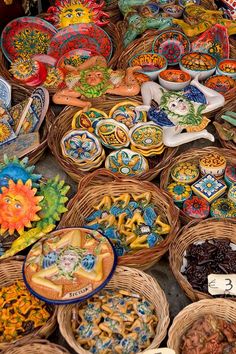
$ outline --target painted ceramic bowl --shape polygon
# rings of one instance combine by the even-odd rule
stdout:
[[[192,193],[191,187],[187,184],[180,182],[173,182],[167,186],[167,190],[168,192],[172,197],[175,203],[180,207],[181,207],[183,202],[189,198],[191,197]]]
[[[180,162],[173,167],[171,171],[171,175],[172,179],[176,182],[180,182],[188,184],[194,183],[198,178],[200,173],[199,169],[197,164],[190,162]]]
[[[159,73],[167,68],[167,61],[164,56],[161,55],[156,53],[148,52],[146,53],[141,53],[136,55],[130,59],[129,64],[131,66],[141,66],[142,68],[141,72],[149,77],[153,81],[157,80],[158,75]]]
[[[224,179],[228,187],[230,187],[234,184],[236,184],[236,166],[230,165],[228,165],[225,170]]]
[[[235,87],[236,87],[236,81],[231,77],[224,75],[216,75],[211,77],[206,80],[204,85],[207,87],[212,89],[222,94],[223,95]]]
[[[144,150],[136,147],[137,146],[135,146],[131,144],[131,150],[134,151],[141,153],[143,156],[148,157],[149,157],[162,154],[164,152],[165,148],[164,144],[162,144],[159,148],[153,149]]]
[[[211,208],[210,213],[212,217],[229,218],[236,217],[236,206],[234,202],[233,201],[226,198],[220,198],[216,200],[211,204]]]
[[[162,130],[157,124],[150,122],[146,122],[148,123],[140,123],[135,125],[129,132],[129,133],[131,144],[138,148],[145,150],[150,150],[155,149],[163,145],[162,136]]]
[[[196,196],[192,196],[192,197],[186,200],[183,204],[183,211],[189,216],[193,218],[199,219],[203,219],[207,218],[210,212],[210,205],[204,198]]]
[[[225,59],[221,61],[220,61],[217,66],[217,73],[221,75],[225,75],[229,76],[233,78],[236,78],[236,59]]]
[[[159,7],[162,8],[167,5],[173,5],[175,4],[175,0],[158,0],[156,1]]]
[[[151,2],[147,4],[140,7],[139,12],[141,16],[148,18],[155,18],[158,14],[160,9],[159,8],[158,4],[155,2]]]
[[[102,111],[97,109],[92,108],[85,112],[81,110],[76,113],[73,117],[72,124],[72,129],[83,129],[87,130],[91,133],[94,133],[97,124],[100,120],[107,119],[108,117],[106,113]]]
[[[199,75],[199,79],[204,80],[213,75],[216,69],[216,59],[212,56],[208,54],[204,53],[196,52],[192,52],[186,54],[182,56],[180,63],[180,69],[186,72],[191,75],[191,77],[195,78],[198,74]]]
[[[147,113],[145,112],[136,112],[135,109],[139,104],[139,103],[132,101],[126,100],[128,101],[122,101],[117,104],[110,110],[109,114],[109,118],[115,119],[117,122],[122,123],[126,125],[128,129],[132,128],[135,124],[142,122],[146,122],[147,120]]]
[[[160,85],[168,90],[176,91],[181,90],[190,84],[191,78],[191,77],[188,73],[181,70],[169,69],[162,71],[158,76],[159,81]]]
[[[112,119],[105,119],[103,120],[102,120],[97,123],[95,131],[100,140],[104,146],[110,149],[118,149],[126,147],[130,145],[129,130],[125,124],[117,122],[116,120]]]
[[[201,1],[202,0],[179,0],[179,5],[185,7],[191,4],[198,5],[200,5]]]
[[[134,152],[128,149],[121,149],[121,150],[110,153],[107,157],[105,163],[105,167],[115,173],[119,173],[123,175],[124,176],[137,176],[143,173],[148,171],[149,169],[148,161],[140,154],[138,152]]]
[[[236,184],[232,185],[229,189],[228,194],[228,199],[229,199],[235,203],[236,205]]]
[[[163,7],[163,9],[164,13],[165,13],[169,15],[174,18],[180,18],[182,16],[184,9],[182,6],[174,4],[170,5],[167,5]]]
[[[218,178],[222,178],[224,174],[226,167],[226,159],[221,155],[217,153],[211,153],[204,156],[199,160],[199,164],[200,170],[203,176],[204,175],[210,174]]]

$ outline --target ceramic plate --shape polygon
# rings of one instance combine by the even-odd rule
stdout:
[[[91,24],[83,24],[71,25],[60,31],[53,37],[50,43],[48,54],[58,59],[64,54],[69,51],[75,49],[84,49],[94,51],[99,53],[105,57],[108,61],[111,57],[112,53],[112,42],[108,34],[102,29],[94,24],[90,23]]]
[[[174,65],[178,64],[181,58],[181,56],[189,52],[190,48],[190,44],[188,38],[182,33],[178,31],[165,31],[156,37],[153,43],[153,51],[158,53],[162,55],[166,58],[169,65]]]
[[[70,65],[76,67],[77,67],[81,64],[86,60],[91,57],[95,55],[99,55],[99,53],[90,50],[82,49],[74,49],[62,55],[62,57],[58,60],[57,65],[57,67],[63,67],[66,65]]]
[[[25,58],[35,54],[46,54],[49,46],[49,44],[52,38],[57,32],[56,28],[46,21],[36,17],[26,17],[28,16],[18,18],[8,23],[4,29],[1,36],[1,44],[3,52],[6,57],[10,62],[14,60],[18,57],[22,57]]]
[[[236,81],[232,78],[228,76],[220,75],[210,77],[205,83],[205,86],[210,88],[224,95],[226,93],[230,90],[236,87]]]
[[[116,263],[116,256],[111,242],[105,237],[96,231],[83,228],[69,228],[59,230],[52,233],[35,244],[28,254],[23,269],[23,274],[26,285],[32,294],[38,298],[46,302],[56,304],[69,304],[84,300],[92,296],[103,288],[110,279],[115,269]]]
[[[109,118],[113,118],[114,119],[118,122],[125,124],[129,129],[133,127],[136,124],[142,122],[146,122],[147,120],[147,116],[146,112],[136,112],[135,109],[139,104],[132,101],[123,101],[114,106],[109,113]]]

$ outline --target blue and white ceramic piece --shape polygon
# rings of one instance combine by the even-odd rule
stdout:
[[[208,174],[204,176],[200,179],[201,180],[196,181],[191,187],[194,193],[195,194],[205,199],[210,203],[212,202],[223,194],[227,188],[226,184],[221,181],[222,180],[218,180],[212,175]]]
[[[11,85],[2,77],[0,77],[0,101],[2,101],[8,109],[11,105]]]

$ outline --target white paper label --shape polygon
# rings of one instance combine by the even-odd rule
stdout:
[[[175,351],[171,349],[167,348],[157,348],[159,349],[154,349],[145,351],[142,353],[147,354],[175,354]]]
[[[236,295],[236,274],[210,274],[208,277],[208,292],[212,295],[221,295],[225,294],[230,295]]]

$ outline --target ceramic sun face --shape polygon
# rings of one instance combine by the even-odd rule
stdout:
[[[100,26],[106,25],[109,21],[103,19],[109,17],[109,15],[102,11],[103,7],[104,7],[104,3],[98,4],[93,0],[79,0],[81,1],[73,0],[57,0],[54,7],[50,7],[48,10],[48,15],[49,13],[48,20],[54,21],[58,28],[64,28],[74,24],[83,23],[94,23]]]

